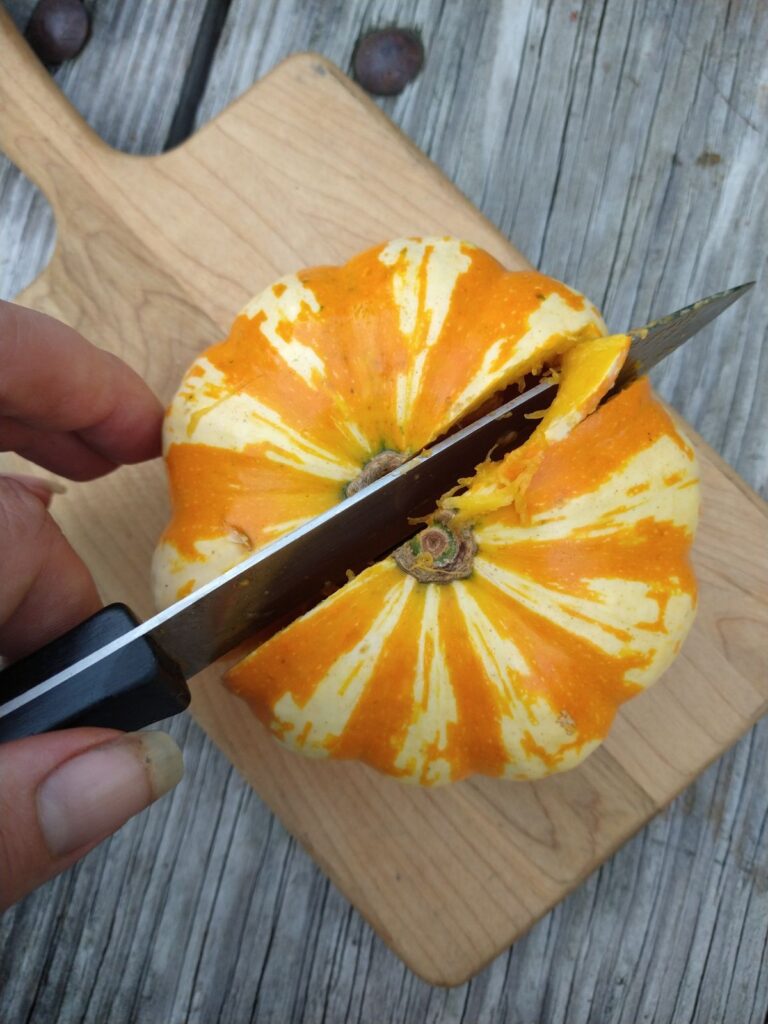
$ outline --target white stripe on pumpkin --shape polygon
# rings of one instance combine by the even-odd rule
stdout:
[[[315,687],[309,699],[300,706],[290,692],[286,692],[275,705],[274,714],[281,724],[277,731],[285,743],[305,753],[321,757],[328,755],[327,744],[343,733],[374,672],[383,647],[383,642],[396,627],[415,582],[411,577],[404,576],[401,580],[397,580],[383,601],[382,608],[362,639],[339,657]],[[357,586],[365,584],[380,568],[375,566],[336,593],[347,599]],[[326,611],[337,595],[333,595],[321,605]]]
[[[650,629],[648,624],[658,621],[660,611],[659,602],[652,595],[652,587],[642,581],[613,578],[593,578],[583,581],[590,591],[590,597],[578,596],[550,588],[527,576],[499,566],[486,558],[477,557],[474,566],[475,573],[528,610],[615,658],[636,654],[647,658],[647,664],[626,672],[625,681],[647,686],[671,660],[680,637],[685,635],[693,619],[694,606],[690,597],[683,593],[671,596],[667,602],[660,630]],[[617,636],[615,629],[629,634],[627,639]]]
[[[472,646],[480,661],[489,684],[494,691],[501,715],[500,722],[502,737],[508,760],[507,772],[511,777],[520,772],[527,778],[540,777],[552,771],[545,761],[527,752],[523,745],[527,734],[533,735],[537,744],[552,756],[558,754],[563,746],[569,744],[573,738],[565,728],[561,716],[562,709],[554,708],[542,697],[522,700],[520,694],[526,692],[526,677],[530,676],[531,670],[520,650],[510,637],[502,635],[471,595],[472,585],[458,581],[453,588],[465,621]]]
[[[263,291],[249,302],[240,313],[252,320],[261,314],[265,316],[260,326],[261,333],[275,351],[290,369],[296,373],[310,386],[316,388],[324,381],[326,374],[325,364],[319,355],[310,347],[294,339],[287,340],[277,331],[282,324],[292,325],[308,311],[315,313],[320,312],[320,305],[312,290],[302,283],[296,275],[288,275]]]
[[[691,458],[670,437],[663,435],[652,444],[630,457],[621,468],[593,490],[585,492],[558,506],[533,515],[529,524],[509,525],[498,523],[477,526],[475,536],[479,546],[486,550],[495,546],[506,547],[514,544],[565,539],[593,539],[625,530],[646,519],[681,526],[691,533],[695,528],[699,502],[698,488],[691,486],[699,478],[695,458]],[[679,475],[680,479],[670,485],[663,481]]]
[[[171,444],[200,444],[241,452],[253,445],[269,445],[263,456],[274,462],[285,464],[314,476],[345,482],[355,478],[360,466],[344,459],[342,455],[316,444],[286,423],[276,411],[256,398],[244,392],[231,393],[225,375],[206,359],[199,359],[195,365],[203,370],[203,375],[188,375],[178,396],[172,405],[165,423],[164,436],[166,451]]]
[[[158,610],[162,610],[179,599],[181,588],[186,593],[221,575],[251,554],[252,550],[243,537],[233,528],[228,535],[212,539],[202,539],[195,541],[195,549],[199,552],[201,560],[189,560],[180,554],[173,545],[165,541],[159,542],[153,554],[151,571],[153,592]]]
[[[399,327],[412,358],[409,368],[398,376],[395,383],[397,420],[404,431],[418,402],[424,367],[430,350],[437,341],[447,318],[454,290],[459,277],[471,267],[471,258],[465,251],[475,248],[452,238],[427,237],[416,239],[397,239],[387,244],[377,258],[386,266],[395,267],[392,280],[393,298],[399,312]],[[422,288],[422,271],[424,275],[424,284]]]
[[[413,705],[412,718],[395,763],[397,768],[413,781],[437,784],[451,781],[451,765],[447,759],[434,753],[445,749],[448,742],[448,728],[458,721],[458,710],[445,655],[444,645],[447,641],[442,638],[439,623],[439,612],[442,588],[429,584],[425,589],[417,656],[413,681]]]

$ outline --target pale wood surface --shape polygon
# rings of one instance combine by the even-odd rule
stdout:
[[[763,729],[757,730],[510,952],[470,984],[445,995],[412,978],[379,944],[212,752],[192,733],[194,803],[180,793],[124,832],[74,874],[32,898],[4,921],[5,935],[27,951],[27,964],[3,958],[9,1019],[455,1020],[760,1020],[765,1012],[765,885]],[[430,57],[421,81],[388,108],[496,221],[543,266],[604,298],[611,322],[622,323],[765,269],[765,171],[759,158],[765,135],[765,20],[749,5],[726,15],[719,5],[700,5],[690,26],[687,9],[665,15],[618,5],[586,9],[580,17],[531,5],[364,5],[232,4],[199,114],[203,119],[291,48],[312,45],[345,64],[359,26],[381,20],[422,23]],[[710,335],[708,360],[681,373],[670,397],[755,485],[763,487],[766,475],[764,406],[765,364],[759,361],[765,309],[752,302],[749,327],[731,338],[724,325]],[[722,371],[713,354],[733,341],[755,391],[736,393],[734,359]],[[157,53],[137,55],[123,75],[169,73]],[[147,116],[148,148],[159,148],[149,130],[172,108],[173,92]],[[0,208],[17,225],[18,199]],[[81,110],[97,100],[83,84]],[[96,11],[107,27],[112,16],[105,4]],[[115,76],[115,49],[103,67]]]

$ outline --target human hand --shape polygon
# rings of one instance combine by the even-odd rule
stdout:
[[[170,736],[156,731],[128,734],[106,729],[78,728],[0,744],[0,910],[5,908],[46,880],[60,873],[178,782],[184,769],[179,749]],[[89,344],[78,333],[50,317],[0,301],[0,450],[14,451],[42,467],[78,481],[100,477],[121,465],[152,458],[160,454],[161,405],[139,376],[117,358]],[[98,610],[102,605],[91,575],[46,510],[52,497],[51,485],[31,477],[0,476],[0,655],[13,660],[47,643]]]

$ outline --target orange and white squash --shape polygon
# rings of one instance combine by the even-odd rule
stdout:
[[[597,407],[613,383],[629,348],[627,336],[606,337],[600,314],[581,294],[537,272],[508,272],[486,252],[452,238],[409,238],[378,246],[340,267],[320,267],[283,278],[256,297],[238,316],[227,339],[205,351],[189,370],[167,414],[164,443],[174,514],[153,559],[156,600],[164,607],[342,499],[346,493],[431,443],[510,385],[545,368],[559,377],[558,395],[530,438],[501,460],[484,463],[462,491],[443,497],[434,518],[414,540],[367,569],[312,610],[266,640],[228,673],[227,682],[281,742],[306,755],[360,760],[399,779],[434,786],[478,773],[527,780],[574,767],[604,739],[619,705],[655,681],[675,657],[693,619],[696,589],[688,556],[698,511],[697,466],[691,447],[642,380]]]

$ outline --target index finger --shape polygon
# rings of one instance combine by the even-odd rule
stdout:
[[[115,463],[131,463],[154,457],[160,453],[160,436],[163,411],[159,401],[135,371],[113,355],[89,343],[77,331],[46,315],[6,302],[0,302],[0,416],[11,417],[33,428],[76,434],[94,451]]]

